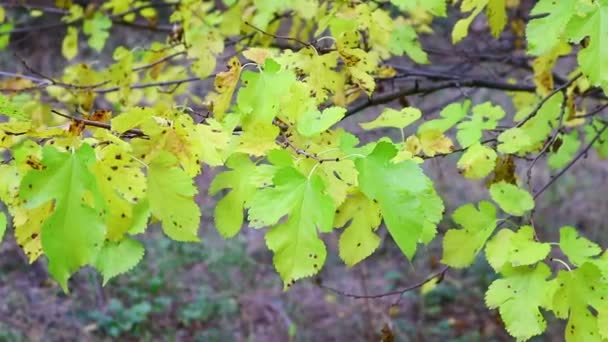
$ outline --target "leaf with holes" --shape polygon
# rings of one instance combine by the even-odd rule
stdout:
[[[533,268],[527,266],[512,268],[504,271],[504,277],[496,280],[489,286],[485,296],[486,305],[491,309],[497,308],[508,332],[519,340],[525,340],[542,333],[546,328],[546,322],[539,308],[546,308],[550,306],[551,298],[556,289],[556,285],[545,280],[551,276],[551,272],[548,266],[542,263]]]

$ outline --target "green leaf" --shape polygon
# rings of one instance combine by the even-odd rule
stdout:
[[[531,152],[540,149],[553,131],[554,127],[557,127],[561,110],[563,100],[563,96],[562,92],[558,92],[547,100],[533,116],[520,127],[514,127],[506,130],[498,136],[498,141],[502,143],[498,146],[497,150],[504,153],[512,153]]]
[[[507,22],[507,14],[505,6],[505,0],[488,0],[488,2],[486,10],[488,18],[488,22],[490,26],[491,32],[494,37],[499,37],[505,26]]]
[[[601,86],[608,90],[608,57],[608,0],[599,0],[594,3],[592,11],[584,16],[574,15],[565,30],[571,42],[579,42],[587,37],[589,38],[589,45],[581,49],[578,54],[578,62],[581,70],[593,86]]]
[[[446,0],[390,0],[391,3],[398,7],[402,10],[407,11],[414,11],[419,6],[437,16],[446,16]]]
[[[514,267],[534,264],[543,259],[549,254],[551,248],[548,243],[539,243],[534,240],[534,229],[530,226],[522,226],[516,233],[508,229],[502,229],[487,243],[486,252],[486,256],[489,263],[496,271],[500,271],[506,263]]]
[[[0,212],[0,242],[2,241],[4,233],[5,233],[7,225],[7,219],[5,214],[3,213],[5,212]]]
[[[240,89],[237,96],[237,104],[241,112],[249,116],[251,121],[266,124],[272,124],[272,120],[278,115],[280,102],[289,94],[290,87],[295,83],[295,77],[290,71],[281,71],[281,66],[272,59],[267,58],[261,72],[256,73],[249,70],[243,72],[241,81],[243,85]]]
[[[594,141],[593,147],[596,151],[600,158],[608,158],[608,129],[603,131],[603,132],[595,142]],[[600,120],[594,119],[592,122],[584,127],[585,133],[585,140],[589,143],[593,140],[604,127],[604,123]]]
[[[83,32],[89,36],[88,42],[90,47],[96,51],[100,53],[104,46],[109,35],[109,30],[112,26],[112,22],[109,17],[105,15],[101,12],[97,11],[91,19],[85,19],[83,26]]]
[[[128,109],[128,110],[113,118],[111,121],[112,130],[118,133],[123,133],[130,129],[136,128],[141,125],[152,117],[154,113],[153,108],[149,107],[133,107]]]
[[[475,179],[480,179],[485,177],[492,172],[495,166],[495,163],[497,156],[496,152],[492,149],[479,143],[475,143],[467,148],[459,160],[457,166],[459,170],[466,178]]]
[[[551,169],[559,169],[566,166],[574,157],[576,153],[579,149],[581,145],[581,141],[579,137],[578,131],[574,131],[568,134],[561,134],[559,139],[561,139],[561,144],[556,152],[551,153],[546,161]]]
[[[568,258],[571,263],[577,266],[580,266],[591,258],[600,254],[602,250],[599,245],[579,235],[575,228],[568,226],[560,228],[560,238],[559,245],[561,250]]]
[[[12,31],[14,27],[13,23],[5,22],[7,23],[4,23],[0,24],[0,32],[2,33],[0,36],[0,50],[2,50],[8,46],[10,40],[11,34],[7,34]]]
[[[129,238],[125,238],[118,242],[107,242],[100,251],[94,264],[96,269],[103,275],[103,285],[107,284],[110,279],[118,275],[129,271],[139,263],[143,257],[144,253],[144,247],[139,241]]]
[[[445,132],[462,120],[463,118],[467,116],[471,103],[468,99],[462,103],[453,103],[449,105],[442,109],[440,113],[440,119],[430,120],[421,124],[417,130],[418,134],[431,130],[437,130],[443,133]]]
[[[479,142],[482,137],[482,131],[494,129],[497,127],[498,121],[505,116],[504,110],[499,106],[495,106],[490,102],[486,102],[475,106],[472,110],[472,114],[469,120],[464,121],[457,125],[458,130],[457,134],[457,138],[461,146],[465,148],[477,142]]]
[[[529,22],[526,27],[526,37],[528,44],[528,52],[534,55],[541,55],[546,53],[553,49],[559,42],[563,38],[563,34],[567,24],[576,12],[575,8],[578,0],[562,0],[558,1],[552,0],[539,0],[530,13],[531,16],[549,14],[543,17],[534,19]]]
[[[254,227],[258,227],[276,224],[284,216],[289,215],[285,222],[271,228],[266,235],[267,246],[274,252],[274,265],[284,282],[284,288],[291,286],[295,280],[313,275],[319,272],[325,261],[327,251],[323,242],[318,236],[317,231],[326,232],[331,231],[335,213],[335,206],[332,198],[324,193],[324,185],[320,177],[315,175],[309,178],[303,175],[292,167],[286,167],[279,170],[273,180],[274,186],[258,190],[247,204],[249,208],[249,219]]]
[[[335,227],[346,227],[339,240],[339,254],[341,259],[349,266],[353,266],[366,258],[370,255],[379,247],[381,240],[379,236],[374,232],[379,227],[382,218],[378,204],[369,199],[360,192],[350,197],[336,210]]]
[[[177,161],[173,155],[163,151],[156,158],[149,166],[147,182],[149,203],[152,214],[162,221],[162,228],[166,235],[177,241],[199,241],[197,233],[199,227],[200,217],[200,211],[198,206],[194,200],[197,190],[193,184],[193,180],[180,168],[176,166]]]
[[[422,48],[415,30],[414,28],[408,25],[401,25],[394,29],[391,33],[390,39],[388,47],[391,53],[400,56],[406,54],[415,62],[419,64],[424,64],[428,63],[428,57],[426,53]]]
[[[365,158],[360,158],[355,162],[359,175],[359,188],[370,199],[377,200],[389,232],[396,243],[404,254],[411,259],[415,253],[417,244],[421,237],[426,222],[437,224],[436,218],[442,216],[443,206],[435,205],[432,213],[428,212],[421,200],[425,195],[441,203],[442,202],[436,194],[431,180],[425,176],[419,165],[412,161],[408,160],[395,164],[390,161],[397,154],[397,150],[392,143],[380,142],[376,146],[372,153]]]
[[[517,216],[521,216],[534,208],[534,200],[529,192],[505,181],[502,181],[497,183],[492,184],[489,191],[492,198],[501,208],[502,210],[511,215]]]
[[[499,312],[508,332],[519,340],[526,340],[545,331],[546,327],[546,322],[539,308],[547,306],[556,287],[546,280],[551,274],[549,267],[541,263],[534,268],[526,267],[519,267],[511,269],[506,273],[504,278],[496,280],[489,286],[485,296],[486,305],[491,309],[498,308]]]
[[[451,229],[446,232],[443,241],[443,257],[442,262],[453,267],[460,268],[470,266],[479,252],[484,246],[487,240],[493,232],[496,226],[496,208],[490,202],[482,201],[478,205],[478,209],[472,204],[468,204],[460,207],[453,213],[452,217],[454,221],[462,227],[462,229]]]
[[[452,31],[452,43],[455,44],[462,40],[462,39],[468,35],[468,31],[469,27],[472,22],[481,12],[484,8],[488,2],[488,0],[468,0],[461,3],[461,11],[466,12],[472,11],[469,16],[460,20],[456,22]]]
[[[44,253],[49,258],[49,271],[65,291],[68,291],[67,283],[69,276],[81,267],[94,261],[104,241],[106,230],[101,214],[103,207],[103,202],[95,178],[88,168],[95,160],[94,148],[84,143],[75,153],[68,153],[60,152],[51,146],[44,146],[42,164],[46,167],[41,170],[33,170],[27,173],[21,183],[19,196],[25,201],[28,208],[35,208],[43,205],[50,200],[54,200],[55,208],[52,214],[44,222],[41,233],[42,246]],[[66,241],[71,245],[66,247]]]
[[[410,107],[406,107],[399,111],[389,108],[385,109],[377,118],[372,121],[358,124],[364,129],[369,130],[384,127],[392,127],[402,129],[408,126],[417,120],[421,118],[422,114],[420,110],[416,108]]]
[[[321,112],[317,110],[308,111],[302,115],[298,122],[297,128],[298,132],[304,136],[308,137],[316,135],[328,129],[342,119],[346,112],[346,108],[334,106],[325,109]]]
[[[69,60],[73,59],[77,55],[78,51],[78,28],[71,26],[68,27],[68,32],[64,38],[62,42],[62,48],[61,50],[64,57]]]
[[[606,339],[606,328],[599,325],[598,319],[605,321],[608,310],[606,303],[606,298],[608,298],[608,285],[602,276],[602,272],[596,266],[589,263],[585,263],[580,268],[570,271],[560,270],[555,281],[558,285],[557,290],[553,297],[552,309],[557,317],[563,319],[568,318],[565,330],[565,339],[568,342],[587,341],[601,341]],[[598,336],[599,331],[603,336]]]
[[[28,120],[28,115],[24,113],[23,109],[12,101],[11,99],[1,94],[0,95],[0,115],[3,115],[20,120]]]
[[[242,227],[244,217],[243,212],[245,202],[249,200],[256,191],[256,185],[252,180],[253,176],[256,172],[256,166],[245,154],[234,154],[228,160],[226,165],[233,170],[222,172],[216,175],[209,187],[209,194],[214,195],[223,189],[232,189],[224,197],[217,202],[214,212],[214,218],[216,227],[222,236],[227,238],[235,236]]]

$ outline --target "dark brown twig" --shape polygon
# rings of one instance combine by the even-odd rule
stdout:
[[[592,148],[596,141],[600,138],[603,133],[608,127],[608,122],[602,122],[604,126],[598,130],[595,136],[583,150],[561,170],[550,179],[539,191],[534,194],[534,199],[536,199],[554,183],[564,174],[581,158],[588,153],[588,151]]]
[[[65,114],[53,109],[51,111],[52,113],[67,119],[72,120],[85,125],[99,128],[103,128],[108,130],[112,130],[111,124],[95,121],[80,118]],[[135,129],[131,129],[122,133],[123,136],[127,135],[140,137],[144,137],[146,136],[141,130]]]
[[[324,285],[320,282],[318,282],[318,286],[324,289],[342,296],[347,297],[358,299],[374,299],[397,295],[401,296],[405,293],[419,288],[423,286],[433,280],[437,278],[442,279],[445,275],[448,270],[449,270],[449,266],[444,266],[441,270],[429,276],[422,281],[402,289],[383,293],[370,295],[355,294],[351,293],[344,292],[334,288],[329,287]]]

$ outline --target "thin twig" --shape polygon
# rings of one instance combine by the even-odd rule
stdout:
[[[600,138],[603,133],[608,127],[608,122],[602,122],[604,125],[597,133],[595,136],[583,150],[561,170],[556,174],[534,195],[534,199],[536,199],[546,190],[559,178],[567,171],[581,158],[588,153],[588,151],[592,148],[596,141]]]
[[[564,84],[555,89],[541,100],[529,114],[522,120],[513,127],[517,128],[522,126],[536,115],[544,104],[552,97],[558,93],[566,89],[571,85],[579,78],[583,75],[580,73],[574,77]]]
[[[551,136],[550,140],[546,142],[542,149],[534,158],[528,167],[526,174],[527,176],[527,184],[529,189],[532,190],[531,181],[532,175],[532,171],[534,166],[537,162],[548,150],[553,144],[557,138],[563,125],[563,119],[565,115],[567,103],[567,97],[565,93],[562,103],[559,119],[558,125],[556,129],[554,134]]]
[[[257,31],[265,35],[272,37],[276,39],[281,39],[286,40],[293,41],[305,46],[313,46],[311,43],[305,42],[299,39],[294,37],[278,35],[272,34],[261,29],[255,26],[247,21],[244,21],[245,24],[251,27]]]
[[[340,290],[326,286],[319,282],[318,281],[318,286],[324,289],[342,296],[347,297],[358,299],[374,299],[386,297],[399,295],[400,296],[407,292],[417,289],[423,286],[427,283],[437,278],[442,279],[445,275],[445,273],[449,270],[449,266],[444,266],[441,270],[429,276],[422,281],[402,289],[383,293],[370,295],[356,294],[344,292]]]
[[[111,124],[95,121],[80,118],[65,114],[58,111],[54,109],[51,109],[51,112],[57,115],[65,118],[71,120],[81,123],[87,126],[90,126],[112,130]],[[147,136],[140,130],[136,129],[131,129],[122,133],[122,135],[129,135],[141,137]]]

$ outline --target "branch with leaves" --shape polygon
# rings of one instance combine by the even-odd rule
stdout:
[[[533,219],[541,195],[587,154],[608,158],[607,142],[608,72],[601,34],[608,2],[575,0],[557,5],[551,1],[465,1],[451,8],[446,1],[369,1],[295,4],[252,0],[159,2],[144,0],[130,4],[109,0],[85,7],[75,3],[61,7],[3,3],[0,21],[0,49],[12,50],[14,69],[0,71],[0,148],[6,153],[0,166],[0,200],[9,210],[0,223],[25,215],[33,220],[15,220],[12,232],[29,261],[48,258],[48,271],[66,292],[70,276],[86,265],[100,271],[106,282],[138,265],[146,249],[137,239],[156,221],[167,238],[185,242],[198,242],[201,214],[194,196],[215,196],[214,226],[223,237],[230,238],[247,228],[265,228],[265,241],[285,290],[322,271],[329,252],[323,238],[327,234],[340,234],[337,255],[349,268],[378,256],[382,233],[391,236],[385,241],[403,254],[404,265],[422,252],[421,245],[441,244],[441,269],[404,289],[375,294],[363,277],[361,295],[319,284],[322,288],[346,297],[365,299],[367,309],[372,299],[402,295],[465,268],[484,256],[498,277],[485,292],[488,309],[498,309],[508,332],[519,341],[544,333],[548,314],[567,321],[566,340],[583,341],[594,335],[608,339],[599,322],[608,312],[598,297],[608,294],[602,276],[608,272],[600,247],[584,237],[583,227],[559,227],[559,242],[540,241]],[[437,190],[429,168],[453,168],[464,182],[476,182],[488,192],[480,202],[465,203],[445,215],[450,205]],[[48,32],[55,36],[60,67],[51,70],[19,50],[13,39],[21,34]],[[198,189],[194,181],[204,167],[220,168],[208,189]],[[554,176],[534,193],[531,174],[539,168],[555,170]],[[485,11],[489,29],[470,23],[482,20]],[[449,20],[434,21],[441,17],[455,18],[455,26],[445,27]],[[440,223],[453,224],[448,230],[439,229]],[[40,16],[41,25],[26,26]]]

